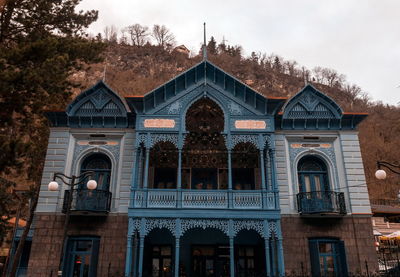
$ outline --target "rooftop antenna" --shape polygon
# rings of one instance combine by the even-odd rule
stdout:
[[[104,83],[106,79],[106,74],[107,62],[107,58],[106,56],[105,63],[103,73],[103,79],[102,77],[103,81]]]
[[[204,22],[204,35],[203,50],[203,60],[207,60],[207,54],[206,39],[206,23]]]

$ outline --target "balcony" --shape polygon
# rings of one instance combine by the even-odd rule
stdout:
[[[278,204],[276,201],[276,193],[256,190],[238,191],[216,190],[200,190],[152,189],[147,190],[138,190],[134,191],[134,199],[133,208],[174,208],[197,209],[228,209],[251,210],[274,210],[279,209]]]
[[[73,191],[73,197],[70,210],[72,215],[107,215],[110,210],[111,201],[112,197],[112,193],[108,191],[104,190],[95,190],[79,189]],[[66,213],[68,203],[71,194],[70,190],[66,190],[64,194],[64,199],[62,212]]]
[[[313,191],[311,192],[306,192],[298,193],[297,196],[298,212],[302,215],[345,215],[347,211],[346,212],[346,207],[345,200],[343,192],[323,191]]]

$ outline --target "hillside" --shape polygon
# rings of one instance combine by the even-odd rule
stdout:
[[[240,54],[241,47],[221,46],[210,48],[208,43],[208,56],[209,60],[249,85],[256,90],[266,96],[292,96],[300,90],[305,84],[305,79],[337,101],[346,112],[368,112],[369,115],[365,121],[360,124],[359,129],[361,148],[370,196],[374,199],[396,199],[398,191],[400,178],[391,174],[386,181],[377,181],[374,176],[377,160],[384,160],[392,162],[397,162],[400,155],[400,150],[396,143],[400,134],[400,111],[398,107],[371,102],[368,96],[357,86],[346,83],[345,77],[330,69],[318,68],[311,70],[299,66],[293,61],[286,61],[279,56],[273,55],[268,56],[254,53],[247,59]],[[161,47],[148,44],[144,46],[137,46],[123,45],[114,43],[109,45],[105,54],[105,60],[101,63],[87,65],[85,69],[72,75],[72,79],[81,85],[73,91],[75,95],[81,90],[89,87],[103,77],[104,71],[107,84],[123,96],[130,95],[143,95],[192,66],[201,60],[201,55],[190,57],[185,53],[174,51],[168,51]]]

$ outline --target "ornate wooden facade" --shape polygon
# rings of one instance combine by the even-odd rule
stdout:
[[[294,271],[300,273],[300,269],[315,276],[330,274],[345,276],[348,271],[362,270],[363,260],[374,262],[372,242],[368,247],[368,234],[364,236],[363,246],[349,247],[358,241],[356,229],[362,226],[364,234],[369,228],[364,219],[369,217],[370,210],[366,185],[356,185],[365,180],[355,127],[367,115],[363,114],[344,113],[333,100],[309,85],[290,99],[265,97],[205,60],[142,97],[120,97],[102,82],[78,96],[65,111],[48,113],[52,126],[37,216],[33,246],[48,245],[42,233],[53,233],[48,246],[54,252],[60,249],[61,239],[57,232],[43,231],[48,227],[41,223],[46,218],[57,221],[63,210],[63,204],[70,196],[68,191],[47,192],[46,184],[56,170],[72,175],[89,169],[95,171],[102,187],[95,191],[77,189],[73,204],[74,221],[70,224],[68,246],[65,253],[64,277],[79,273],[85,276],[106,276],[110,274],[132,276],[281,276]],[[47,275],[55,270],[55,265],[49,264],[41,270],[39,265],[51,251],[33,251],[30,263],[32,276]],[[109,245],[123,245],[125,251],[118,250]],[[82,257],[90,257],[88,264],[82,265]],[[352,225],[354,231],[344,232]]]

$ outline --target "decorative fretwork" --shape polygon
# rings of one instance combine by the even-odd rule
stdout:
[[[257,232],[261,237],[265,238],[264,227],[263,221],[261,220],[235,220],[233,223],[233,235],[235,236],[242,230],[253,230]]]
[[[242,193],[238,192],[233,195],[233,206],[234,208],[245,209],[261,209],[262,207],[262,194],[259,192],[248,192]]]
[[[165,228],[167,229],[175,236],[176,229],[175,226],[175,220],[173,219],[168,219],[150,218],[146,218],[145,224],[144,235],[145,235],[149,234],[152,230],[157,228],[161,229]]]
[[[231,135],[230,143],[228,138],[227,144],[227,148],[229,149],[233,149],[237,144],[242,143],[246,143],[248,142],[253,144],[256,148],[260,149],[259,136],[257,135],[250,135],[248,134],[244,135]]]
[[[232,101],[230,101],[228,105],[228,108],[231,115],[242,115],[243,113],[242,109],[239,105]]]
[[[204,229],[209,228],[213,228],[218,229],[225,233],[228,237],[229,235],[229,222],[228,220],[208,219],[182,219],[181,222],[181,233],[182,235],[187,231],[194,228],[200,228]]]
[[[140,233],[141,225],[141,220],[138,218],[129,218],[128,227],[128,235],[133,235],[133,234],[135,231],[139,231]]]
[[[273,236],[273,235],[278,238],[280,237],[280,235],[277,223],[276,221],[268,221],[269,237]]]
[[[79,95],[68,107],[67,112],[69,116],[90,117],[92,118],[97,117],[117,117],[126,116],[126,110],[120,98],[110,89],[102,82],[100,82],[94,86],[87,91]]]
[[[181,110],[182,106],[181,102],[179,101],[175,101],[175,102],[168,106],[167,109],[168,114],[173,115],[179,114]]]
[[[228,208],[228,197],[227,192],[219,192],[213,191],[215,192],[200,191],[193,193],[189,191],[188,192],[184,191],[186,192],[182,192],[182,207],[189,208]]]
[[[81,145],[77,143],[75,146],[73,155],[74,167],[76,167],[76,163],[78,162],[78,157],[82,155],[83,152],[87,153],[91,152],[94,153],[98,152],[103,153],[109,153],[111,152],[113,157],[115,161],[119,161],[120,150],[120,146],[119,144],[115,145],[99,145],[95,146],[91,145]]]
[[[320,92],[310,85],[309,85],[290,100],[287,105],[284,109],[283,119],[311,119],[315,120],[322,119],[340,119],[342,115],[342,111],[340,107],[331,99],[327,96]]]
[[[152,147],[159,142],[170,142],[177,147],[178,147],[178,134],[151,134],[150,137],[150,148]]]

